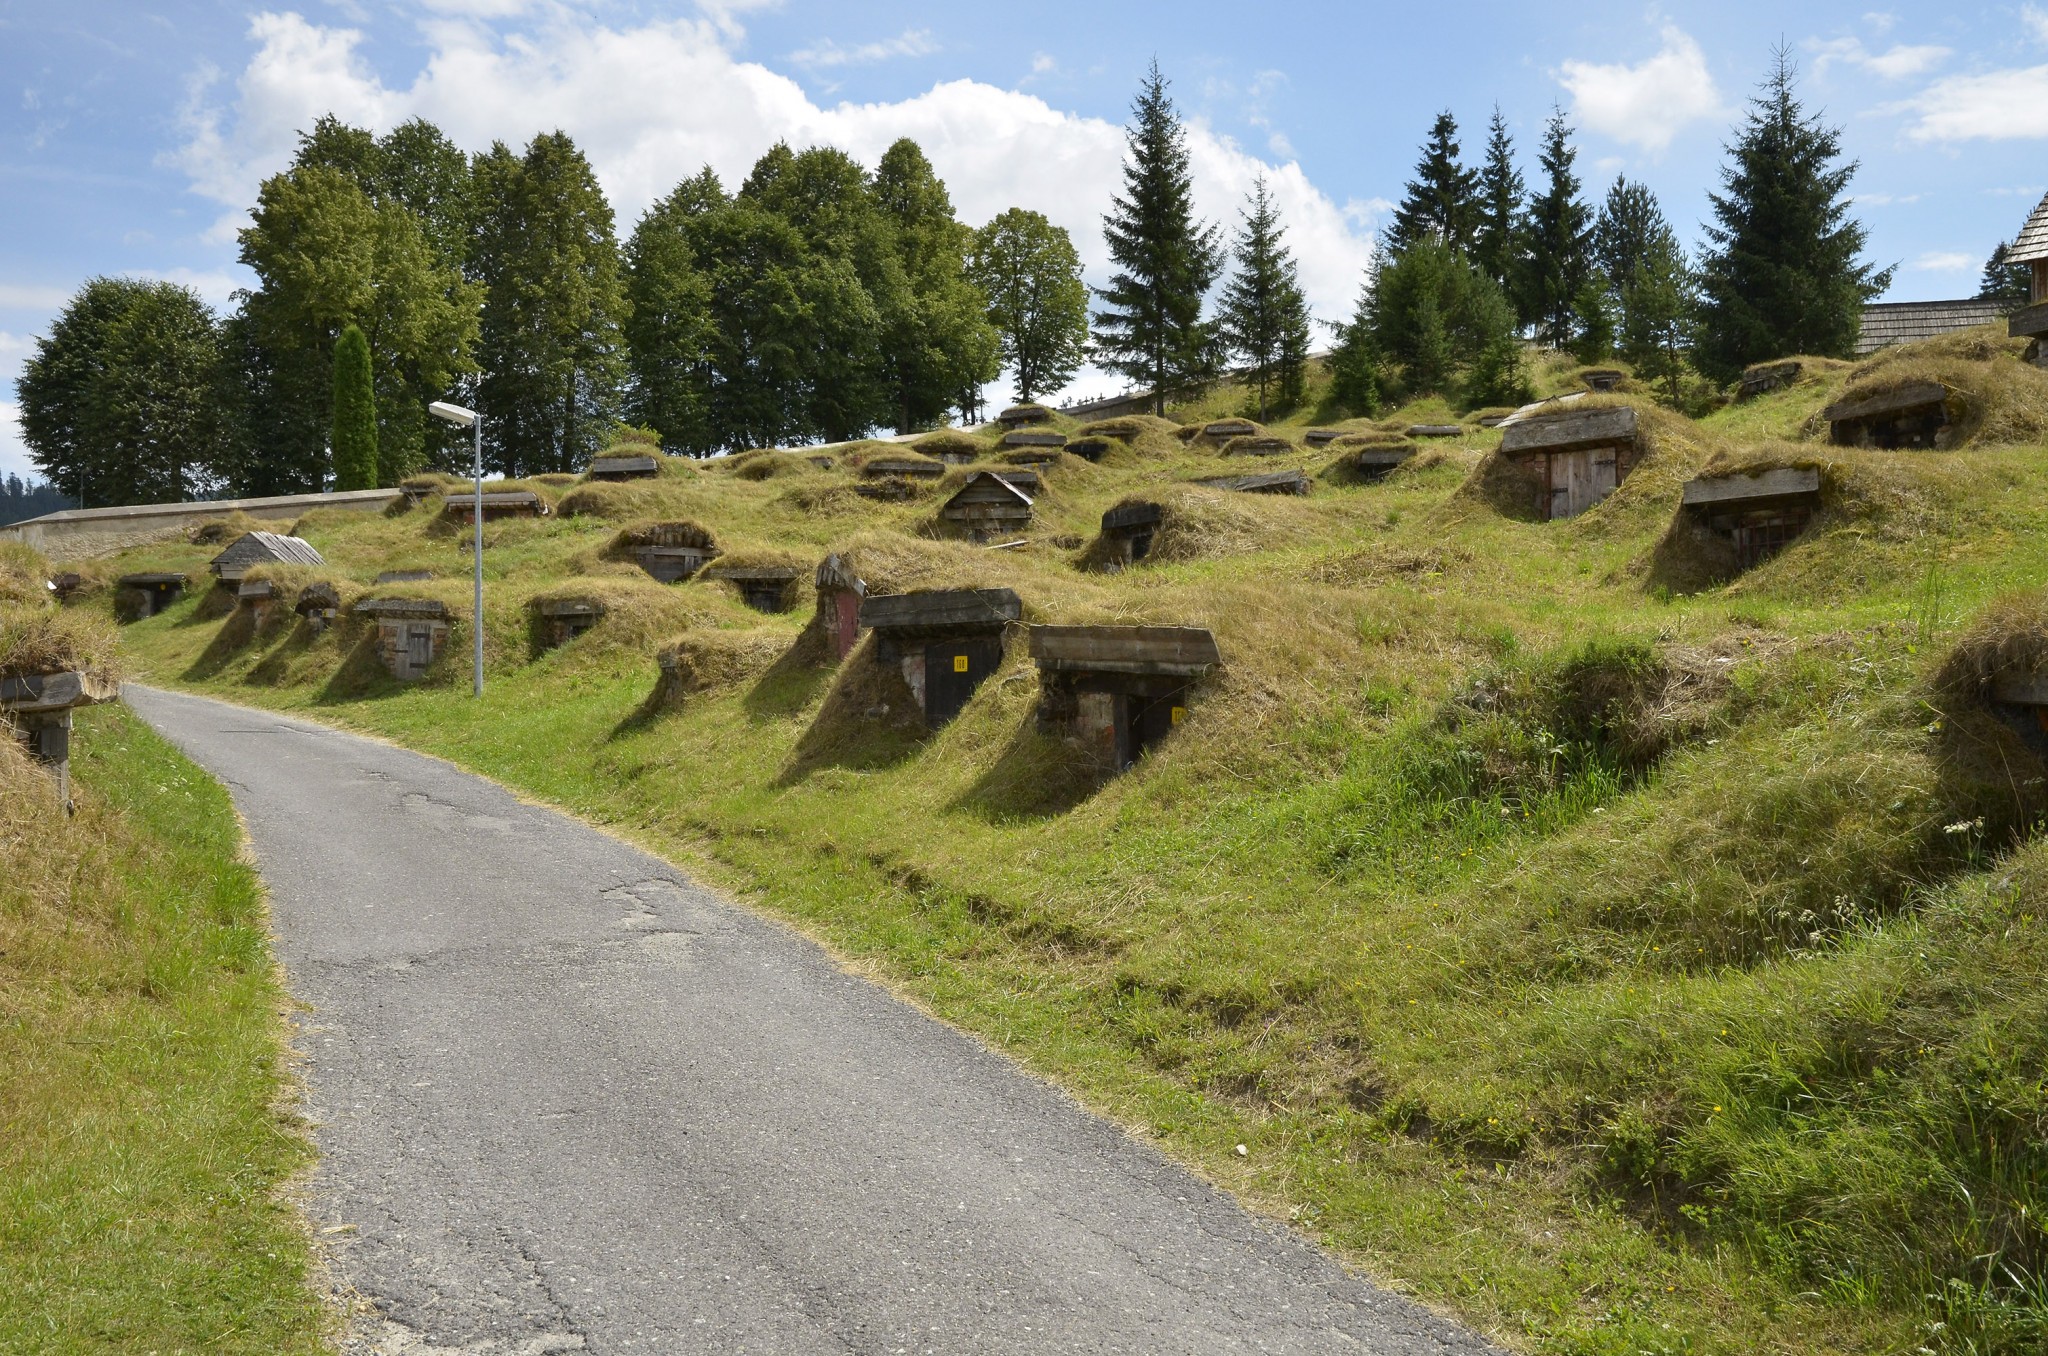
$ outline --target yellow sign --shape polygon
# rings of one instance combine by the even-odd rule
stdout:
[[[953,668],[956,673],[966,673],[969,668],[969,660],[967,655],[956,655],[953,661]]]
[[[1185,715],[1186,709],[1181,706],[1173,706],[1170,711],[1170,723],[1177,726],[1182,720]]]

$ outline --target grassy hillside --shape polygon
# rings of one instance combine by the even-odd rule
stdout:
[[[863,497],[857,464],[883,447],[838,448],[829,470],[786,452],[667,467],[653,483],[541,489],[562,515],[487,529],[489,692],[468,698],[467,556],[434,501],[384,518],[316,514],[299,526],[332,563],[318,574],[359,598],[380,570],[422,567],[458,617],[446,662],[409,690],[384,677],[359,620],[317,634],[282,608],[261,629],[202,597],[124,631],[130,662],[155,677],[374,730],[461,761],[689,860],[1099,1107],[1366,1270],[1530,1350],[1559,1353],[2033,1351],[2048,1339],[2048,1238],[2040,1228],[2048,1124],[2047,849],[2034,842],[2048,768],[1983,706],[1986,676],[2006,658],[2048,652],[2048,377],[1986,331],[1865,364],[1812,364],[1798,387],[1690,421],[1623,390],[1640,412],[1647,456],[1615,495],[1575,521],[1539,524],[1513,508],[1488,430],[1429,444],[1383,483],[1361,483],[1334,450],[1248,460],[1203,448],[1163,421],[1117,420],[1099,465],[1066,456],[1048,470],[1029,545],[999,552],[937,536],[933,513],[965,470],[898,503]],[[1158,622],[1212,627],[1225,659],[1163,747],[1106,783],[1033,727],[1037,680],[1020,637],[959,719],[933,737],[877,715],[889,690],[868,643],[835,666],[807,618],[749,612],[729,584],[653,585],[621,553],[634,526],[689,519],[737,561],[811,563],[838,550],[877,593],[929,586],[1012,586],[1032,622]],[[1732,583],[1711,583],[1699,542],[1673,522],[1682,483],[1706,466],[1809,465],[1822,472],[1823,511],[1790,550]],[[1956,385],[1961,447],[1934,453],[1830,448],[1814,415],[1839,391],[1933,369]],[[1167,506],[1155,558],[1116,574],[1095,568],[1100,513],[1134,494]],[[539,647],[531,603],[571,593],[606,599],[606,621],[558,651]],[[1308,498],[1231,495],[1185,481],[1296,464],[1316,477]],[[1459,415],[1436,401],[1344,426],[1368,442]],[[200,569],[213,547],[166,545],[95,567]],[[1243,393],[1220,392],[1189,416],[1242,413]],[[680,655],[676,689],[658,692],[654,653]],[[1326,411],[1271,423],[1290,437]]]
[[[81,712],[74,747],[75,818],[65,819],[48,779],[7,739],[0,748],[0,1064],[0,1349],[11,1352],[312,1353],[326,1350],[327,1315],[309,1284],[312,1252],[301,1221],[279,1192],[310,1159],[310,1147],[287,1107],[282,997],[270,958],[260,884],[240,856],[241,832],[226,792],[121,707]]]

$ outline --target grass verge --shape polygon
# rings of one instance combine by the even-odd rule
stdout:
[[[0,1352],[316,1353],[328,1350],[326,1311],[310,1286],[312,1247],[282,1190],[313,1152],[290,1109],[283,994],[270,955],[264,899],[255,871],[241,859],[241,830],[225,791],[118,704],[80,713],[73,752],[77,816],[64,819],[42,775],[6,740],[0,749],[0,1068]]]

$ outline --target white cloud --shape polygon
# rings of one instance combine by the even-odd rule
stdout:
[[[2048,137],[2048,64],[2029,68],[1997,70],[1974,75],[1954,76],[1934,82],[1919,94],[1897,106],[1917,117],[1905,133],[1910,140],[1922,143],[1979,140],[2034,139]]]
[[[1913,271],[1944,273],[1963,273],[1976,271],[1980,262],[1976,256],[1963,251],[1937,251],[1922,254],[1912,262],[1911,267]]]
[[[905,57],[919,57],[933,54],[940,50],[928,28],[904,31],[894,38],[848,47],[828,38],[791,54],[788,59],[795,64],[811,70],[872,63]]]
[[[1922,194],[1856,193],[1852,199],[1856,204],[1864,206],[1905,205],[1920,201]]]
[[[1924,74],[1954,54],[1949,47],[1929,44],[1914,45],[1896,44],[1881,53],[1871,53],[1855,36],[1808,42],[1807,49],[1815,53],[1814,70],[1817,76],[1825,73],[1830,66],[1838,63],[1855,66],[1887,79],[1902,79]]]
[[[35,337],[31,335],[18,335],[0,330],[0,374],[4,374],[9,380],[20,364],[35,348]]]
[[[29,453],[21,433],[19,403],[12,401],[0,401],[0,475],[19,474],[26,480],[40,475],[29,458]]]
[[[256,51],[232,85],[217,81],[193,99],[188,143],[176,155],[197,191],[231,209],[230,227],[244,215],[262,178],[288,164],[297,132],[324,111],[379,129],[422,115],[466,148],[480,149],[496,138],[517,145],[539,132],[561,127],[588,153],[626,233],[648,204],[708,163],[731,188],[774,142],[836,145],[871,165],[898,136],[917,140],[945,180],[962,219],[977,224],[1012,206],[1035,207],[1071,233],[1091,281],[1104,281],[1107,261],[1099,217],[1120,185],[1124,138],[1119,125],[1055,109],[1034,95],[968,80],[947,81],[902,101],[819,106],[794,80],[733,55],[717,22],[669,19],[626,29],[547,20],[502,38],[471,24],[432,29],[428,62],[408,87],[387,87],[358,57],[355,31],[319,28],[296,15],[263,15],[250,24]],[[1197,121],[1187,133],[1199,211],[1227,224],[1261,172],[1283,215],[1311,305],[1327,319],[1347,316],[1371,251],[1370,236],[1291,162],[1274,168]]]
[[[1029,71],[1033,75],[1042,75],[1050,73],[1056,69],[1057,65],[1056,59],[1048,54],[1041,52],[1034,55]]]
[[[0,283],[0,309],[54,310],[62,306],[71,294],[66,289],[33,285]]]
[[[1555,76],[1572,97],[1571,113],[1578,125],[1656,155],[1667,148],[1679,132],[1696,121],[1725,115],[1725,103],[1707,67],[1705,57],[1696,40],[1675,26],[1667,24],[1662,31],[1662,46],[1656,54],[1635,65],[1565,61]]]
[[[2048,12],[2033,4],[2026,4],[2021,7],[2019,14],[2022,24],[2036,42],[2048,44]]]
[[[191,289],[216,310],[225,310],[230,304],[233,291],[250,283],[223,270],[199,270],[183,267],[167,270],[145,270],[134,276],[180,284]]]

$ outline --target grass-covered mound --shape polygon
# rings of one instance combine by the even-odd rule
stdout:
[[[1190,482],[1255,468],[1136,420],[1097,464],[1056,464],[1024,545],[1003,551],[927,536],[933,487],[902,503],[861,498],[860,449],[756,481],[722,468],[660,482],[660,506],[626,519],[564,518],[487,529],[486,698],[446,678],[412,688],[347,677],[351,651],[336,635],[260,637],[199,676],[192,662],[223,630],[190,599],[124,634],[147,673],[352,722],[462,760],[691,861],[1179,1155],[1364,1268],[1528,1349],[1565,1356],[1687,1351],[2031,1354],[2043,1336],[2041,1102],[2048,903],[2031,735],[1986,694],[1994,672],[2033,659],[2048,560],[2048,450],[1991,439],[1936,457],[1830,448],[1801,435],[1848,367],[1690,421],[1629,393],[1647,456],[1611,499],[1569,523],[1497,512],[1473,473],[1497,434],[1430,443],[1375,484],[1326,473],[1306,498],[1229,494]],[[1188,691],[1183,721],[1129,773],[1104,781],[1035,725],[1039,683],[1022,630],[960,716],[935,733],[907,721],[901,671],[822,645],[808,580],[829,551],[877,592],[1008,586],[1031,623],[1188,624],[1213,631],[1224,665]],[[1685,481],[1702,470],[1768,465],[1818,468],[1824,502],[1805,536],[1737,580],[1679,587],[1656,573]],[[797,563],[806,595],[787,616],[753,613],[730,587],[645,585],[620,549],[627,528],[688,521],[734,559]],[[398,561],[431,565],[466,610],[468,557],[419,518],[354,516],[309,528],[337,578],[357,587]],[[533,602],[621,582],[688,607],[657,640],[583,640],[536,657],[527,642]],[[1175,506],[1143,567],[1112,574],[1086,569],[1103,511],[1130,500]],[[1342,426],[1387,437],[1459,414],[1435,397]],[[135,552],[132,568],[188,568],[203,548],[168,543]],[[1287,438],[1333,418],[1312,399],[1265,422]],[[1245,393],[1220,389],[1183,423],[1240,412]],[[1564,388],[1576,363],[1532,364],[1538,395]]]
[[[1947,388],[1947,428],[1941,432],[1940,447],[1986,446],[2036,442],[2048,437],[2048,371],[2020,360],[2028,341],[2007,336],[2003,321],[1879,351],[1851,370],[1830,403],[1860,401],[1922,382],[1937,382]],[[1829,425],[1816,414],[1807,426],[1814,436],[1826,438]]]

